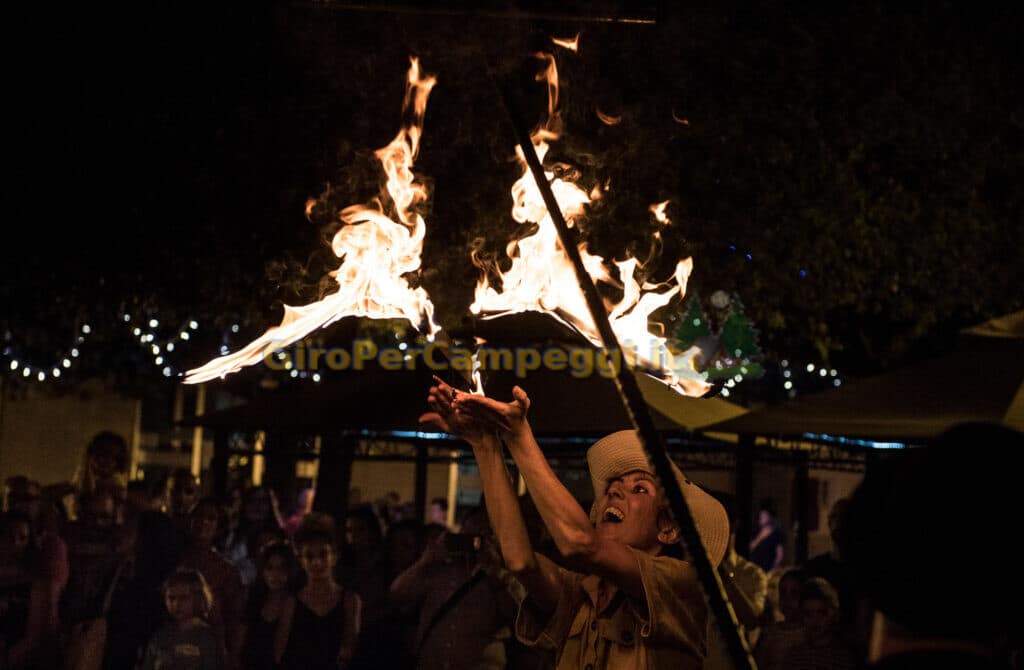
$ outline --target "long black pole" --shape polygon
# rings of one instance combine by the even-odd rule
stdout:
[[[674,516],[680,525],[682,536],[728,648],[738,670],[756,670],[756,665],[738,628],[738,622],[715,567],[711,564],[679,485],[673,475],[664,442],[654,424],[636,380],[625,359],[619,342],[610,324],[604,304],[584,265],[578,249],[541,165],[514,94],[505,82],[497,80],[497,84],[520,147],[543,198],[566,253],[573,265],[577,280],[604,347],[611,360],[620,361],[615,378],[620,395],[655,472],[664,489]]]

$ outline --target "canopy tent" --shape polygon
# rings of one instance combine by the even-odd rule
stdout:
[[[910,442],[926,440],[957,423],[971,421],[1000,422],[1024,431],[1024,312],[1017,312],[965,330],[955,348],[945,354],[880,375],[853,382],[838,388],[753,412],[703,428],[709,431],[791,438],[800,438],[812,435]]]
[[[370,361],[360,370],[321,370],[322,382],[307,379],[261,394],[246,404],[186,419],[183,423],[203,426],[215,433],[214,488],[221,492],[227,479],[227,434],[234,431],[264,431],[270,435],[329,436],[333,444],[363,431],[383,437],[396,436],[417,446],[417,509],[424,507],[428,437],[417,418],[427,409],[426,398],[434,373],[466,391],[469,387],[461,372],[432,370],[423,354],[411,354],[410,369],[387,370]],[[587,376],[574,376],[570,370],[553,370],[542,367],[518,376],[514,370],[484,370],[482,384],[491,398],[511,399],[514,385],[522,386],[531,398],[530,423],[538,439],[551,438],[550,449],[577,443],[567,438],[594,438],[632,426],[612,378],[603,377],[597,370]],[[692,430],[744,413],[746,409],[720,398],[701,399],[682,396],[657,380],[642,373],[637,377],[658,431],[689,435]],[[501,342],[501,346],[527,346],[545,350],[557,347],[591,345],[560,331],[549,319],[522,316],[490,324],[488,343]],[[337,492],[349,489],[341,472],[349,469],[340,462],[353,457],[351,448],[320,450],[321,471],[333,472],[330,479],[318,478],[318,499],[320,488],[333,491],[330,504],[342,508]],[[334,329],[334,343],[347,348],[352,346],[351,333]],[[435,363],[443,358],[437,351],[429,359]]]

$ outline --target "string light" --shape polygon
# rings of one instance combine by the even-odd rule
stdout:
[[[114,318],[126,325],[132,334],[154,357],[154,364],[158,367],[163,366],[162,371],[166,377],[179,376],[164,354],[175,350],[174,342],[178,340],[190,340],[190,331],[198,330],[199,322],[194,319],[189,320],[186,327],[181,327],[174,337],[157,344],[158,334],[152,331],[160,326],[160,320],[153,314],[140,324],[134,323],[130,312],[118,312]],[[20,371],[22,378],[42,382],[52,378],[61,378],[65,371],[71,371],[73,362],[81,356],[80,347],[93,332],[93,326],[89,323],[84,323],[79,327],[78,332],[73,338],[74,346],[64,355],[58,357],[53,365],[36,366],[13,353],[10,346],[4,348],[3,355],[10,359],[8,365],[10,372],[15,373]],[[232,332],[239,332],[240,324],[232,324]]]

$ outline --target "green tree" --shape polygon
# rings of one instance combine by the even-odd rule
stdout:
[[[675,343],[679,348],[684,350],[690,347],[700,338],[705,337],[711,334],[710,322],[702,307],[698,294],[694,291],[687,300],[687,307],[675,331]]]

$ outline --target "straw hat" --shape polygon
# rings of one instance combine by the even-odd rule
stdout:
[[[624,430],[610,434],[599,440],[588,450],[587,457],[595,498],[590,515],[592,521],[596,520],[598,502],[606,491],[610,481],[627,473],[639,470],[654,473],[635,430]],[[676,464],[671,462],[671,468],[680,487],[712,565],[717,566],[725,555],[729,540],[729,525],[728,516],[723,506],[712,496],[686,478]]]

